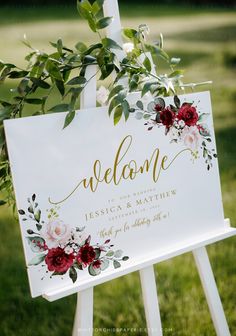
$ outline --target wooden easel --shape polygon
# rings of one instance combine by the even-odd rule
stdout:
[[[133,267],[130,271],[139,270],[148,332],[148,336],[159,336],[163,335],[160,314],[155,277],[153,264],[173,257],[189,251],[193,253],[202,284],[206,297],[217,336],[229,336],[230,332],[228,326],[211,267],[205,246],[209,244],[236,234],[236,229],[231,228],[228,220],[225,220],[225,228],[220,231],[203,236],[202,239],[190,242],[184,246],[167,251],[164,255],[155,257],[147,262],[143,262],[138,268]],[[92,336],[93,332],[93,287],[82,289],[78,294],[76,311],[73,332],[73,336]],[[107,16],[113,16],[114,20],[107,30],[107,35],[118,43],[122,45],[120,16],[117,0],[106,0],[104,4],[104,14]],[[96,106],[96,66],[91,65],[87,69],[86,77],[91,78],[81,98],[81,104],[82,108],[90,108]],[[67,288],[49,293],[45,293],[44,297],[50,301],[71,294],[76,291],[72,288]],[[94,286],[102,282],[98,281],[94,281]],[[123,275],[129,272],[122,273],[118,275]]]

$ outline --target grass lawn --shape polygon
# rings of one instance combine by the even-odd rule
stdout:
[[[152,32],[151,37],[155,39],[161,31],[166,37],[165,46],[170,55],[182,57],[182,65],[186,70],[186,82],[213,80],[213,85],[201,89],[211,89],[218,151],[225,216],[231,218],[232,225],[236,227],[236,148],[234,140],[236,133],[236,88],[235,84],[236,56],[235,42],[236,34],[236,12],[228,11],[197,9],[163,8],[148,6],[141,7],[137,5],[131,12],[126,5],[122,8],[123,24],[134,27],[143,22],[149,24]],[[14,220],[9,209],[1,207],[0,212],[1,243],[0,248],[1,261],[0,266],[0,296],[1,336],[65,336],[71,334],[75,308],[76,296],[71,296],[50,304],[42,298],[31,299],[29,292],[18,223]],[[197,336],[215,335],[208,309],[191,253],[155,265],[164,335]],[[32,8],[25,10],[21,8],[12,10],[5,8],[0,10],[0,59],[24,65],[23,57],[27,49],[20,42],[25,32],[35,48],[48,50],[47,41],[62,37],[66,45],[73,46],[79,39],[91,41],[92,37],[86,30],[84,24],[71,9],[41,9]],[[145,328],[145,320],[138,273],[134,273],[95,288],[94,327],[98,329],[94,335],[112,335],[109,331],[102,331],[98,328]],[[236,238],[231,238],[212,245],[208,249],[216,280],[232,335],[236,335],[236,271],[235,266]],[[9,95],[10,83],[6,89],[0,88],[0,98]],[[120,335],[146,335],[145,330],[132,333],[123,331]],[[131,17],[127,16],[130,11]]]

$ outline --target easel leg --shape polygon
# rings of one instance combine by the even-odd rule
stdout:
[[[193,253],[202,284],[208,304],[211,315],[213,321],[217,336],[230,336],[230,333],[226,319],[222,305],[218,291],[214,277],[210,263],[207,252],[205,246],[197,249],[193,250]]]
[[[142,291],[145,310],[145,313],[148,331],[148,335],[151,336],[162,336],[162,328],[158,301],[156,284],[154,270],[153,266],[150,266],[139,271],[140,275]]]
[[[77,296],[77,304],[75,316],[72,336],[92,336],[93,334],[93,287],[78,293]]]

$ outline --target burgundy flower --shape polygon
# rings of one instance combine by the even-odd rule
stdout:
[[[162,106],[160,104],[156,104],[154,108],[156,112],[160,112],[162,110]]]
[[[166,108],[160,112],[160,122],[168,128],[173,125],[173,124],[175,117],[175,113],[168,107]]]
[[[85,267],[93,262],[96,256],[95,249],[87,243],[88,244],[83,245],[79,250],[78,254],[76,258],[78,263],[82,263]]]
[[[49,272],[50,271],[54,271],[60,273],[65,273],[72,265],[74,261],[74,257],[75,258],[73,254],[66,254],[63,248],[57,247],[58,248],[53,248],[49,250],[47,255],[45,259],[45,263],[47,264]]]
[[[93,262],[93,268],[97,269],[100,268],[101,264],[101,262],[99,259]]]
[[[189,104],[183,104],[179,110],[178,115],[179,116],[177,116],[179,120],[183,120],[187,126],[195,126],[198,120],[198,114],[195,107],[194,107]]]

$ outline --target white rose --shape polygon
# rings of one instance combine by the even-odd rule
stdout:
[[[42,235],[46,242],[46,244],[49,248],[53,248],[58,246],[61,245],[66,245],[67,242],[70,237],[71,232],[69,227],[62,221],[58,219],[51,219],[53,220],[49,221],[45,227],[44,232],[42,232]]]
[[[171,127],[168,133],[170,137],[170,139],[176,141],[181,140],[181,137],[179,133],[178,129],[174,128],[176,127]]]
[[[182,128],[184,128],[185,124],[184,120],[179,120],[178,125]]]
[[[68,246],[66,246],[64,250],[66,254],[72,254],[74,250],[73,249],[72,247]]]
[[[186,147],[190,148],[191,150],[196,151],[198,148],[201,140],[201,136],[197,127],[195,126],[189,126],[191,127],[186,126],[183,131],[182,134],[182,139]]]
[[[103,86],[101,86],[97,92],[96,98],[98,103],[102,105],[102,106],[106,105],[106,104],[108,100],[109,94],[109,90],[107,89]]]
[[[72,240],[73,243],[78,244],[80,245],[87,237],[87,235],[83,232],[75,231],[77,230],[73,229],[72,234],[73,239]]]
[[[130,42],[126,43],[124,43],[123,46],[123,50],[127,53],[131,53],[132,52],[134,48],[134,44]]]

